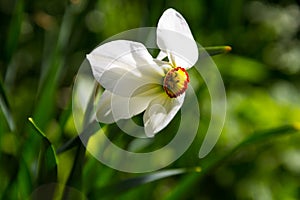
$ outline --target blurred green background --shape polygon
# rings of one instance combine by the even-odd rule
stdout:
[[[5,199],[51,199],[51,194],[55,193],[53,198],[76,199],[226,199],[256,199],[260,200],[279,199],[300,199],[300,78],[300,13],[299,0],[277,0],[261,1],[239,0],[224,1],[218,0],[150,0],[146,1],[104,0],[93,1],[81,0],[52,0],[0,0],[1,33],[0,38],[0,163],[0,198]],[[198,152],[210,119],[210,99],[206,86],[200,87],[198,95],[201,112],[201,123],[197,138],[189,149],[178,161],[167,167],[168,172],[178,168],[183,169],[177,175],[166,173],[155,181],[150,181],[156,174],[131,174],[117,171],[103,165],[90,155],[76,139],[77,133],[74,127],[72,115],[72,87],[77,71],[86,55],[105,39],[118,33],[129,29],[148,26],[155,26],[163,11],[171,6],[183,15],[189,24],[196,41],[205,47],[209,46],[230,45],[233,50],[228,54],[213,57],[222,75],[226,89],[227,99],[227,117],[222,135],[213,151],[203,159],[198,159]],[[157,147],[170,139],[171,124],[164,133],[159,134],[157,138]],[[128,138],[124,139],[120,133],[118,140],[120,144],[128,142]],[[194,172],[193,167],[201,167],[202,172]],[[34,127],[34,123],[29,121],[27,117],[32,117],[38,127]],[[60,148],[67,142],[71,144],[66,148]]]

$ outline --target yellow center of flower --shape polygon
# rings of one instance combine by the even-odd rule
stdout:
[[[167,94],[170,98],[175,98],[177,97],[186,91],[189,81],[189,76],[185,69],[180,67],[177,67],[170,70],[169,70],[164,78],[163,85],[163,87]]]

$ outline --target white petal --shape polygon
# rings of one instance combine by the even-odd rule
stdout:
[[[96,110],[96,116],[97,120],[103,123],[107,123],[107,124],[115,122],[121,119],[128,119],[135,115],[136,115],[144,111],[148,106],[151,101],[161,94],[161,88],[157,85],[152,85],[151,87],[147,86],[141,87],[141,90],[133,97],[124,97],[114,94],[107,90],[104,91],[97,105]]]
[[[116,67],[121,69],[119,74],[134,69],[139,66],[142,66],[150,64],[151,66],[153,63],[153,59],[143,44],[136,42],[124,40],[115,40],[117,41],[112,41],[99,46],[95,49],[89,54],[88,53],[87,58],[91,65],[92,71],[95,78],[101,84],[100,80],[104,72],[112,68]]]
[[[111,103],[114,121],[117,121],[121,119],[128,119],[142,112],[148,107],[150,102],[162,93],[161,89],[158,85],[154,85],[146,89],[146,85],[143,89],[142,87],[139,93],[132,97],[124,97],[117,95],[113,95],[112,98],[112,105]]]
[[[187,23],[180,13],[175,10],[170,8],[165,11],[159,20],[157,30],[157,44],[159,48],[163,51],[165,51],[168,55],[172,54],[175,59],[176,65],[187,69],[193,66],[197,62],[198,58],[198,50],[197,45],[194,39],[189,27]],[[168,60],[171,60],[170,56]]]
[[[170,98],[165,94],[161,94],[161,95],[152,101],[150,103],[143,116],[144,126],[145,132],[148,137],[152,137],[157,133],[167,126],[174,117],[183,104],[185,94],[183,94],[176,98]]]
[[[115,67],[104,72],[103,75],[99,80],[101,84],[105,89],[109,90],[115,94],[125,97],[129,97],[133,95],[136,91],[141,90],[141,87],[149,85],[161,85],[163,78],[165,75],[163,68],[158,67],[158,64],[154,64],[152,65],[140,66],[134,69],[127,71],[121,68]]]
[[[160,51],[156,58],[156,59],[161,60],[162,60],[168,56],[164,51]]]
[[[112,93],[107,90],[105,90],[100,98],[100,99],[96,106],[96,117],[99,122],[105,123],[110,124],[108,123],[113,123],[114,121],[112,113],[111,104]]]

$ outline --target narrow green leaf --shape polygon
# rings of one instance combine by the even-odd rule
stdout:
[[[254,132],[253,134],[237,145],[233,149],[217,158],[211,160],[204,166],[201,168],[203,169],[201,174],[193,174],[185,178],[177,187],[173,189],[169,196],[168,195],[166,199],[174,200],[179,199],[188,198],[189,194],[190,194],[192,189],[200,182],[202,177],[217,167],[225,163],[229,159],[237,152],[242,149],[250,145],[256,144],[272,138],[294,133],[300,132],[300,123],[298,122],[291,125],[287,125],[272,129],[268,130]]]
[[[15,0],[15,5],[12,17],[9,28],[6,42],[5,49],[5,56],[8,62],[9,62],[13,53],[16,49],[18,44],[18,39],[20,34],[21,28],[24,12],[24,4],[23,0],[17,0],[16,2]]]
[[[188,168],[172,169],[159,171],[145,175],[137,177],[124,180],[104,187],[94,190],[93,189],[94,192],[90,194],[92,200],[93,199],[97,197],[101,197],[118,195],[129,190],[130,189],[135,188],[141,185],[159,180],[165,178],[177,175],[194,172],[201,172],[201,168],[197,167],[195,168]]]
[[[64,110],[60,116],[59,121],[59,125],[63,131],[65,127],[69,118],[72,114],[72,98],[70,98],[69,101],[67,108]]]
[[[88,200],[83,192],[71,187],[69,187],[59,183],[48,183],[50,184],[45,184],[36,188],[31,194],[28,200],[38,200],[42,199],[61,200]],[[63,198],[61,192],[62,190],[68,191],[69,195],[68,198]],[[50,198],[49,195],[49,194],[51,194]]]
[[[33,189],[33,183],[30,171],[28,166],[23,158],[22,157],[19,161],[19,168],[16,186],[17,192],[19,198],[22,197],[26,197],[30,195]],[[28,181],[23,181],[26,180]]]
[[[77,148],[76,153],[76,154],[74,158],[73,165],[72,169],[66,183],[66,185],[76,189],[81,190],[82,188],[82,180],[83,168],[85,157],[85,147],[81,142]],[[72,199],[72,193],[70,193],[70,189],[69,191],[67,186],[63,192],[63,199]]]
[[[204,48],[200,50],[200,56],[206,51],[210,56],[214,56],[215,55],[227,53],[231,51],[233,49],[229,46],[215,46],[213,47],[204,47]]]
[[[271,138],[288,134],[295,133],[300,131],[300,128],[298,123],[295,123],[295,124],[283,126],[268,130],[263,131],[259,131],[255,132],[254,133],[239,144],[229,152],[222,157],[219,162],[227,159],[230,158],[232,154],[233,154],[240,149],[249,145],[255,144]]]
[[[86,146],[91,135],[95,133],[98,129],[99,125],[97,121],[94,121],[87,125],[87,126],[80,135],[79,135],[71,140],[63,146],[61,147],[59,152],[62,152],[74,147],[77,146],[76,153],[75,158],[74,156],[73,166],[67,181],[66,185],[81,190],[82,185],[82,181],[83,167],[85,159],[85,153],[86,149],[85,146]],[[70,190],[65,190],[63,196],[64,199],[70,199],[71,197],[69,191]]]
[[[77,136],[71,139],[64,144],[60,147],[57,150],[57,154],[63,153],[63,152],[75,147],[79,146],[82,143],[87,144],[88,141],[91,135],[92,135],[99,129],[99,125],[97,121],[94,121],[92,122],[86,126],[86,128]]]
[[[11,131],[14,131],[15,129],[15,123],[12,116],[10,107],[9,102],[7,97],[1,80],[0,81],[0,107],[8,124]]]
[[[11,191],[12,191],[15,184],[18,176],[18,172],[20,169],[19,164],[19,160],[15,156],[8,154],[4,153],[6,152],[1,152],[0,157],[0,162],[4,164],[0,166],[0,170],[2,175],[6,175],[3,177],[1,177],[1,189],[3,189],[0,193],[0,199],[4,199],[13,198],[12,194],[11,196]]]
[[[57,180],[57,160],[54,148],[53,146],[49,140],[46,136],[35,123],[32,118],[28,119],[33,128],[39,135],[42,139],[42,143],[40,152],[39,156],[38,171],[37,184],[39,185],[51,182],[56,182]]]
[[[60,147],[57,149],[56,153],[59,154],[71,149],[78,146],[81,142],[80,138],[81,137],[77,136],[73,138],[68,141]]]
[[[58,35],[52,33],[55,37],[49,37],[50,41],[54,40],[56,43],[46,41],[48,46],[46,47],[52,49],[50,56],[48,52],[45,52],[45,59],[43,59],[43,74],[42,74],[38,91],[38,101],[35,107],[34,116],[38,121],[40,127],[44,128],[53,114],[54,106],[54,99],[56,91],[58,84],[63,72],[65,64],[65,53],[68,48],[68,42],[74,25],[75,19],[75,14],[74,7],[70,6],[66,8],[62,21]]]
[[[10,155],[1,154],[1,159],[1,163],[5,163],[7,170],[5,170],[5,172],[9,173],[4,175],[9,175],[10,179],[9,183],[4,186],[6,186],[5,188],[0,195],[0,199],[20,199],[20,197],[25,197],[29,196],[32,191],[33,187],[31,179],[31,177],[29,169],[23,158],[17,158]],[[3,180],[2,181],[3,177],[1,177],[1,184],[5,184],[5,179]],[[2,155],[5,155],[3,159]]]
[[[64,14],[61,25],[59,29],[59,34],[57,29],[50,30],[45,32],[44,56],[42,60],[42,74],[37,94],[36,103],[33,113],[33,117],[43,130],[49,123],[53,117],[55,109],[55,98],[59,81],[64,71],[65,61],[66,57],[65,56],[69,42],[69,37],[72,32],[75,18],[74,17],[74,11],[69,9],[68,5]],[[33,137],[34,134],[32,129],[28,129],[31,138],[24,145],[23,155],[27,157],[34,157],[33,153],[32,148],[36,148],[38,144],[35,137]]]

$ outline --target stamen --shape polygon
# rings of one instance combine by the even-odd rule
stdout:
[[[177,67],[169,70],[164,78],[163,87],[167,94],[170,98],[175,98],[177,97],[186,91],[189,81],[189,76],[185,69],[181,67]]]

